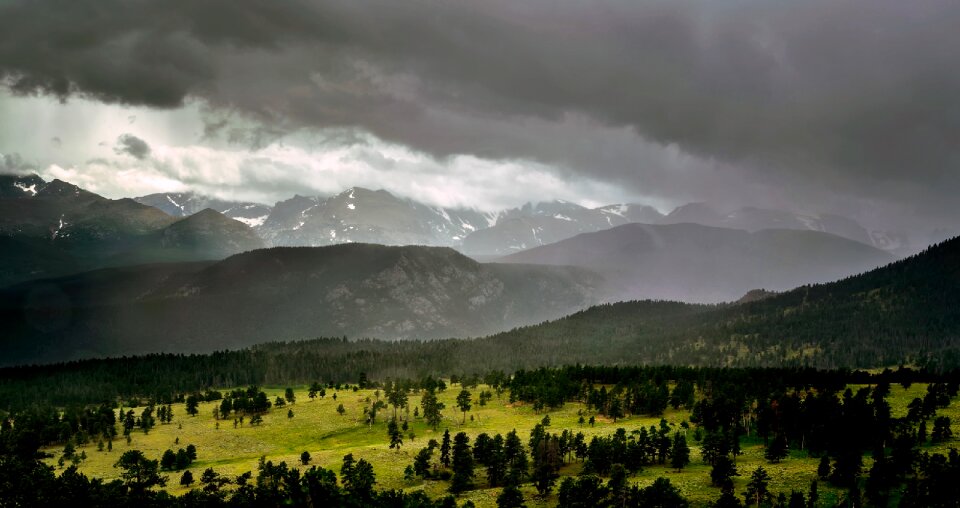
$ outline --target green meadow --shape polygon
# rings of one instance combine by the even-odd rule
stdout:
[[[110,480],[119,477],[114,462],[127,449],[141,449],[148,458],[159,459],[164,450],[196,445],[198,457],[190,468],[196,480],[207,467],[229,477],[256,470],[260,457],[302,468],[299,455],[307,450],[312,457],[310,465],[322,466],[338,473],[343,456],[349,453],[373,463],[379,488],[422,490],[434,497],[445,496],[448,488],[447,481],[404,480],[404,469],[413,462],[414,454],[432,438],[440,441],[445,428],[453,434],[462,430],[473,438],[480,433],[503,434],[515,429],[525,443],[533,426],[549,414],[551,432],[558,433],[564,429],[583,432],[587,436],[612,434],[619,426],[629,430],[659,425],[660,417],[630,416],[614,422],[597,416],[595,425],[577,423],[581,412],[587,420],[592,414],[582,404],[570,403],[559,409],[537,413],[529,405],[508,403],[508,393],[478,407],[477,394],[487,386],[473,389],[473,409],[464,416],[453,401],[461,389],[457,384],[438,394],[445,406],[442,425],[435,432],[420,418],[414,417],[413,408],[419,406],[420,394],[409,395],[409,411],[397,415],[408,419],[413,438],[406,434],[400,450],[390,450],[386,427],[394,412],[392,407],[380,411],[375,425],[365,424],[363,410],[376,396],[374,390],[328,390],[325,398],[308,399],[306,386],[294,387],[297,402],[281,408],[272,408],[255,427],[247,422],[234,428],[233,418],[216,420],[212,412],[219,402],[201,403],[196,417],[187,415],[184,404],[173,404],[174,418],[170,424],[158,424],[146,434],[135,428],[129,446],[121,435],[113,443],[113,451],[98,451],[96,441],[77,447],[77,453],[85,452],[87,457],[78,468],[86,475]],[[807,491],[816,474],[818,459],[808,457],[805,451],[792,450],[789,457],[776,465],[764,461],[762,440],[744,439],[737,465],[741,476],[735,480],[738,492],[742,492],[751,471],[762,465],[772,477],[771,492]],[[644,487],[660,476],[668,478],[696,506],[718,498],[720,490],[710,485],[710,467],[703,463],[692,430],[687,431],[692,463],[679,473],[668,465],[648,467],[630,480]],[[924,396],[926,385],[914,384],[907,389],[895,384],[888,399],[895,417],[904,415],[912,398]],[[493,507],[500,489],[486,488],[482,468],[477,468],[476,488],[461,495],[460,501],[472,500],[478,507]],[[529,507],[556,505],[556,490],[548,500],[535,500],[533,487],[525,484],[522,489]],[[680,423],[689,419],[689,411],[668,409],[663,416],[675,429],[682,431]],[[823,481],[819,482],[822,505],[828,506],[842,494]],[[179,496],[187,490],[178,484],[183,471],[169,472],[168,491]],[[949,416],[954,423],[960,421],[960,411],[955,402],[938,414]],[[929,451],[943,451],[958,444],[956,435],[951,442],[923,448]],[[576,475],[582,466],[577,461],[562,468],[561,475]],[[271,401],[282,395],[285,387],[265,387]],[[58,447],[43,450],[55,456],[46,461],[55,467],[62,451]],[[342,416],[335,410],[342,403],[347,411]],[[865,472],[872,462],[868,455],[864,457]]]

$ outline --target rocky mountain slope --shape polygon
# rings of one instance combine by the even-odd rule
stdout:
[[[85,357],[164,351],[193,352],[243,346],[266,341],[300,339],[322,336],[378,337],[392,339],[470,337],[553,319],[598,302],[603,280],[581,268],[480,264],[449,248],[392,247],[364,244],[349,244],[317,248],[271,248],[240,254],[215,263],[169,264],[101,271],[21,284],[0,292],[0,309],[5,325],[5,338],[0,344],[2,363],[42,362]]]
[[[0,253],[0,286],[31,279],[54,276],[102,267],[162,261],[223,258],[227,255],[264,246],[261,240],[248,228],[211,210],[185,219],[175,218],[153,207],[128,199],[111,200],[59,180],[47,182],[35,176],[0,175],[0,244],[4,247]]]
[[[279,202],[257,231],[268,244],[274,246],[321,246],[355,242],[377,243],[387,245],[457,246],[471,232],[489,226],[490,217],[478,211],[433,207],[411,200],[399,198],[383,190],[374,191],[355,186],[329,198],[295,196],[289,200]]]
[[[183,193],[159,193],[133,198],[139,203],[154,207],[174,217],[186,217],[207,209],[212,209],[228,217],[252,227],[260,226],[270,214],[272,207],[257,203],[220,200],[190,192]]]

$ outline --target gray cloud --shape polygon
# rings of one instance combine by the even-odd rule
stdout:
[[[151,149],[148,143],[141,139],[131,134],[127,133],[118,137],[116,146],[114,148],[115,153],[120,154],[127,154],[139,160],[147,158],[151,154]]]
[[[867,208],[878,202],[940,218],[955,216],[960,182],[960,66],[955,65],[960,44],[960,4],[951,0],[811,0],[797,3],[756,0],[593,1],[553,0],[462,2],[355,0],[262,2],[247,0],[197,2],[189,0],[13,0],[0,7],[0,76],[10,89],[21,94],[81,95],[106,102],[176,108],[192,98],[260,120],[263,129],[210,128],[241,142],[261,143],[280,133],[304,127],[357,128],[441,157],[466,153],[494,159],[533,159],[570,171],[659,195],[745,199],[757,195],[752,186],[763,185],[769,198],[850,206],[848,195]],[[787,185],[794,196],[777,195]]]
[[[16,175],[32,173],[36,171],[36,167],[17,153],[0,153],[0,174],[14,174]]]

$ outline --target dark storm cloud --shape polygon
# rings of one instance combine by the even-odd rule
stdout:
[[[143,160],[150,155],[151,149],[148,143],[141,139],[131,134],[124,134],[118,137],[116,146],[114,148],[115,153],[120,154],[127,154],[139,160]]]
[[[0,3],[0,75],[13,91],[67,97],[75,93],[108,102],[174,107],[194,96],[217,108],[254,115],[275,132],[304,127],[356,127],[436,155],[471,154],[494,158],[529,158],[662,194],[681,186],[684,192],[704,195],[723,179],[792,186],[819,199],[830,192],[852,193],[863,198],[893,201],[942,215],[953,212],[960,185],[960,67],[960,3],[953,1],[852,0],[615,1],[350,1],[24,0]],[[712,167],[687,180],[681,163],[663,158],[674,147],[698,158],[689,164]]]

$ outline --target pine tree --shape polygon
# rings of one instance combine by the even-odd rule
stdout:
[[[361,459],[354,464],[352,454],[348,454],[344,459],[343,467],[341,469],[341,479],[345,489],[350,494],[363,502],[369,501],[373,494],[373,487],[376,482],[376,478],[371,464],[364,459]]]
[[[728,456],[724,455],[716,459],[710,473],[711,481],[714,486],[721,487],[731,481],[733,476],[739,476],[736,466]]]
[[[472,482],[474,474],[474,469],[473,456],[469,444],[469,437],[463,432],[458,432],[454,438],[452,450],[453,476],[451,480],[450,491],[456,494],[463,492],[472,487]]]
[[[445,407],[443,403],[439,402],[433,390],[432,389],[425,392],[421,399],[421,406],[423,409],[423,416],[427,424],[431,426],[435,431],[442,420],[441,412]]]
[[[504,448],[504,441],[502,435],[498,434],[490,440],[487,453],[487,467],[486,471],[488,481],[491,487],[496,487],[503,483],[507,472],[507,459]]]
[[[751,478],[747,485],[744,495],[747,505],[755,506],[759,507],[770,498],[770,494],[768,490],[768,486],[771,479],[769,475],[762,467],[758,467],[751,475]]]
[[[832,470],[830,463],[829,457],[825,455],[826,456],[821,457],[817,470],[817,474],[820,479],[825,480],[829,478],[831,474]]]
[[[432,448],[426,447],[420,450],[415,457],[413,466],[415,474],[424,478],[430,478],[430,462],[432,454]]]
[[[810,486],[807,497],[807,508],[815,508],[819,500],[818,485],[818,480],[812,480]]]
[[[861,472],[862,468],[862,457],[859,451],[855,450],[847,450],[837,456],[830,479],[831,483],[841,487],[850,487],[855,483]]]
[[[783,434],[777,434],[771,441],[767,447],[764,455],[766,459],[772,463],[778,463],[788,455],[788,450],[786,438]]]
[[[472,408],[471,401],[471,394],[467,389],[462,389],[458,395],[456,399],[456,403],[458,408],[463,412],[463,422],[465,425],[466,417],[466,413]]]
[[[521,492],[516,484],[511,482],[506,485],[499,496],[497,498],[497,508],[525,508],[522,492]]]
[[[714,508],[743,508],[743,503],[736,496],[734,492],[734,486],[732,481],[729,481],[721,487],[721,497],[711,506]]]
[[[396,418],[393,418],[388,424],[388,434],[390,441],[390,449],[395,449],[399,451],[402,445],[403,441],[401,432],[398,424]]]
[[[795,490],[793,490],[790,495],[788,503],[786,508],[806,508],[806,501],[805,497],[803,493]]]
[[[690,450],[686,442],[686,438],[678,432],[674,436],[673,445],[671,451],[671,466],[677,469],[679,473],[690,461]]]
[[[560,456],[557,437],[547,434],[537,441],[534,450],[534,459],[532,479],[540,497],[545,498],[549,495],[556,481],[559,477],[558,472],[560,466],[562,462]]]
[[[162,454],[160,462],[160,468],[163,470],[173,470],[176,465],[176,454],[172,450],[168,449]]]
[[[203,485],[203,491],[208,492],[217,492],[224,486],[232,482],[230,479],[223,476],[218,473],[211,468],[207,468],[202,474],[200,480],[201,485]]]
[[[388,393],[387,398],[389,403],[394,409],[394,418],[397,418],[397,410],[407,406],[408,400],[407,390],[400,386],[397,382]]]
[[[617,463],[612,466],[610,470],[610,478],[607,486],[610,491],[611,502],[611,506],[618,507],[626,506],[628,501],[629,487],[627,480],[627,469],[621,464]]]
[[[445,468],[450,466],[451,439],[448,428],[444,433],[441,444],[440,449],[440,461]]]
[[[948,441],[952,437],[953,433],[951,427],[951,418],[944,416],[935,418],[931,435],[931,441],[935,443],[939,443]]]
[[[148,460],[140,450],[128,450],[122,454],[114,466],[121,470],[120,477],[135,495],[141,496],[148,490],[154,487],[162,487],[166,485],[167,478],[159,474],[158,460]]]
[[[196,395],[189,395],[186,400],[186,412],[192,417],[198,415],[198,408],[199,400]]]
[[[518,436],[516,430],[514,430],[507,434],[504,444],[504,454],[506,459],[507,469],[507,481],[519,484],[527,474],[528,462],[526,451],[524,450],[522,442]]]

